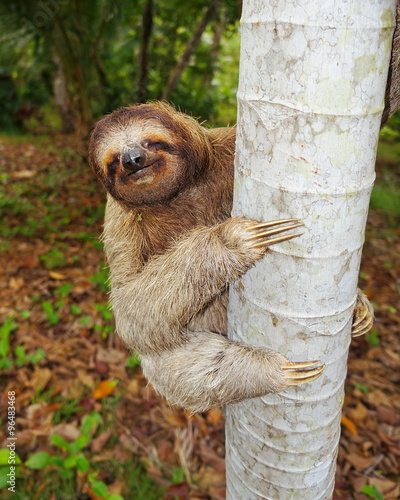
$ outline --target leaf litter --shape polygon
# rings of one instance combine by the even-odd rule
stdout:
[[[98,237],[101,233],[105,197],[84,160],[71,153],[73,147],[64,136],[56,136],[49,140],[18,143],[6,139],[0,147],[0,174],[2,178],[0,233],[0,326],[10,319],[16,323],[2,330],[0,350],[2,362],[0,370],[0,418],[6,422],[7,391],[16,391],[17,452],[23,463],[17,480],[29,499],[100,499],[101,483],[106,485],[107,494],[133,498],[125,466],[130,472],[134,464],[156,487],[155,493],[147,483],[142,488],[150,488],[142,499],[225,499],[224,418],[219,408],[194,416],[182,410],[170,407],[147,383],[133,354],[127,351],[113,331],[113,324],[107,302],[107,273]],[[400,344],[399,340],[400,314],[400,232],[391,226],[380,210],[370,210],[359,285],[375,305],[376,323],[370,336],[353,339],[350,351],[334,499],[339,499],[400,498]],[[89,463],[89,471],[76,470],[71,496],[58,491],[64,480],[54,479],[63,469],[30,469],[24,464],[33,456],[65,454],[65,450],[54,445],[49,438],[58,435],[71,447],[83,442],[82,452]],[[87,430],[87,415],[99,415],[100,419]],[[1,448],[6,444],[7,433],[4,424],[0,431]]]

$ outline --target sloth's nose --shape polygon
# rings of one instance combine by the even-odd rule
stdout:
[[[123,153],[122,158],[122,165],[124,169],[128,170],[133,173],[139,171],[144,167],[145,159],[145,152],[139,148],[134,148],[127,150]]]

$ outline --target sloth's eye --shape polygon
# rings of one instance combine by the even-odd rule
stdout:
[[[170,146],[164,141],[158,140],[160,141],[147,140],[143,142],[143,147],[152,151],[161,150],[169,151],[170,150]]]

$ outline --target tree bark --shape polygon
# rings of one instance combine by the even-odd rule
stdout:
[[[215,23],[213,38],[210,50],[210,69],[204,75],[203,82],[203,86],[206,90],[210,88],[215,71],[221,39],[225,28],[225,24],[220,20]]]
[[[153,23],[153,4],[152,0],[148,0],[144,7],[142,17],[142,28],[141,45],[139,55],[138,84],[138,89],[137,102],[141,103],[146,101],[148,97],[148,50],[151,34]]]
[[[294,361],[318,359],[327,364],[322,376],[311,384],[289,389],[279,395],[269,395],[229,406],[227,410],[227,499],[299,499],[326,500],[332,497],[352,317],[357,293],[357,280],[370,194],[374,179],[374,165],[390,56],[396,1],[346,0],[270,2],[266,0],[246,0],[243,6],[235,177],[234,215],[263,220],[297,217],[305,221],[304,235],[291,241],[273,246],[264,258],[230,289],[229,334],[230,339],[273,348]]]
[[[68,91],[68,87],[67,80],[63,64],[57,53],[53,49],[53,61],[56,67],[56,69],[53,75],[53,90],[54,96],[61,120],[62,126],[62,132],[66,134],[73,133],[75,129],[74,122],[74,117],[72,109],[72,104],[70,95]]]
[[[162,99],[167,99],[175,89],[179,81],[184,70],[188,64],[191,56],[193,55],[207,26],[216,15],[221,5],[221,0],[213,0],[208,8],[205,12],[203,17],[200,21],[192,37],[189,41],[184,52],[173,70],[162,95]]]

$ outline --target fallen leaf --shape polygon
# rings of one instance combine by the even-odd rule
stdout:
[[[375,486],[382,494],[395,498],[399,498],[400,486],[399,484],[392,481],[383,477],[381,478],[373,477],[368,478],[368,482],[371,486]]]
[[[187,426],[187,420],[182,412],[178,410],[176,410],[172,408],[166,408],[164,409],[163,410],[164,418],[170,425],[183,428]]]
[[[46,368],[42,369],[35,365],[35,369],[31,380],[29,385],[35,389],[37,393],[39,393],[44,390],[44,389],[47,385],[52,377],[52,373],[50,369]]]
[[[114,380],[107,380],[100,382],[100,384],[92,391],[92,397],[95,399],[100,399],[105,397],[113,393],[117,384],[118,384],[118,381]]]
[[[9,286],[12,290],[17,291],[18,291],[23,287],[25,282],[23,278],[13,277],[11,277],[9,282]]]
[[[345,457],[348,462],[357,470],[359,471],[363,471],[368,468],[376,461],[378,457],[374,456],[368,457],[363,457],[363,456],[356,453],[350,453]]]
[[[49,274],[50,277],[55,280],[65,280],[66,278],[66,276],[65,275],[55,271],[50,271]]]
[[[15,179],[20,179],[20,180],[33,178],[36,174],[36,172],[35,171],[27,170],[19,170],[21,171],[14,172],[11,176]]]
[[[79,437],[81,433],[79,429],[75,426],[69,423],[61,423],[61,424],[54,426],[51,431],[51,434],[57,434],[64,438],[67,442],[74,442]]]
[[[127,358],[126,353],[115,349],[107,349],[99,348],[96,352],[96,360],[102,362],[113,364],[124,364]]]
[[[159,459],[163,462],[168,462],[173,464],[175,460],[175,458],[173,450],[174,449],[173,445],[170,441],[164,440],[163,440],[158,443],[157,448],[157,452]]]
[[[90,388],[93,389],[95,384],[93,377],[86,371],[82,369],[78,369],[76,373],[77,373],[78,378],[83,385],[85,385]]]
[[[347,413],[349,419],[356,422],[358,425],[362,424],[365,420],[368,414],[368,411],[366,407],[360,402],[358,402],[355,408],[350,409]]]
[[[369,403],[375,406],[375,407],[384,406],[391,409],[392,405],[390,399],[391,398],[382,391],[378,389],[373,391],[372,391],[367,394],[366,397]]]
[[[358,435],[358,430],[356,426],[349,418],[344,415],[342,415],[341,419],[341,423],[350,433],[354,435]]]
[[[214,486],[214,487],[225,486],[225,472],[220,471],[216,471],[209,469],[204,469],[198,474],[194,475],[195,480],[197,481],[202,488],[207,489]]]
[[[140,386],[139,379],[138,381],[135,377],[134,379],[130,380],[128,386],[128,391],[131,396],[138,396],[140,392]]]
[[[186,500],[189,494],[190,489],[188,484],[186,483],[188,482],[182,482],[177,484],[173,484],[167,488],[166,492],[164,493],[163,500]]]
[[[91,451],[94,453],[99,453],[103,448],[111,435],[113,431],[111,428],[108,429],[100,433],[96,438],[92,440],[91,445],[90,443]]]
[[[221,421],[221,420],[223,417],[223,416],[219,408],[215,407],[216,408],[211,408],[207,413],[207,421],[212,424],[214,425]]]

